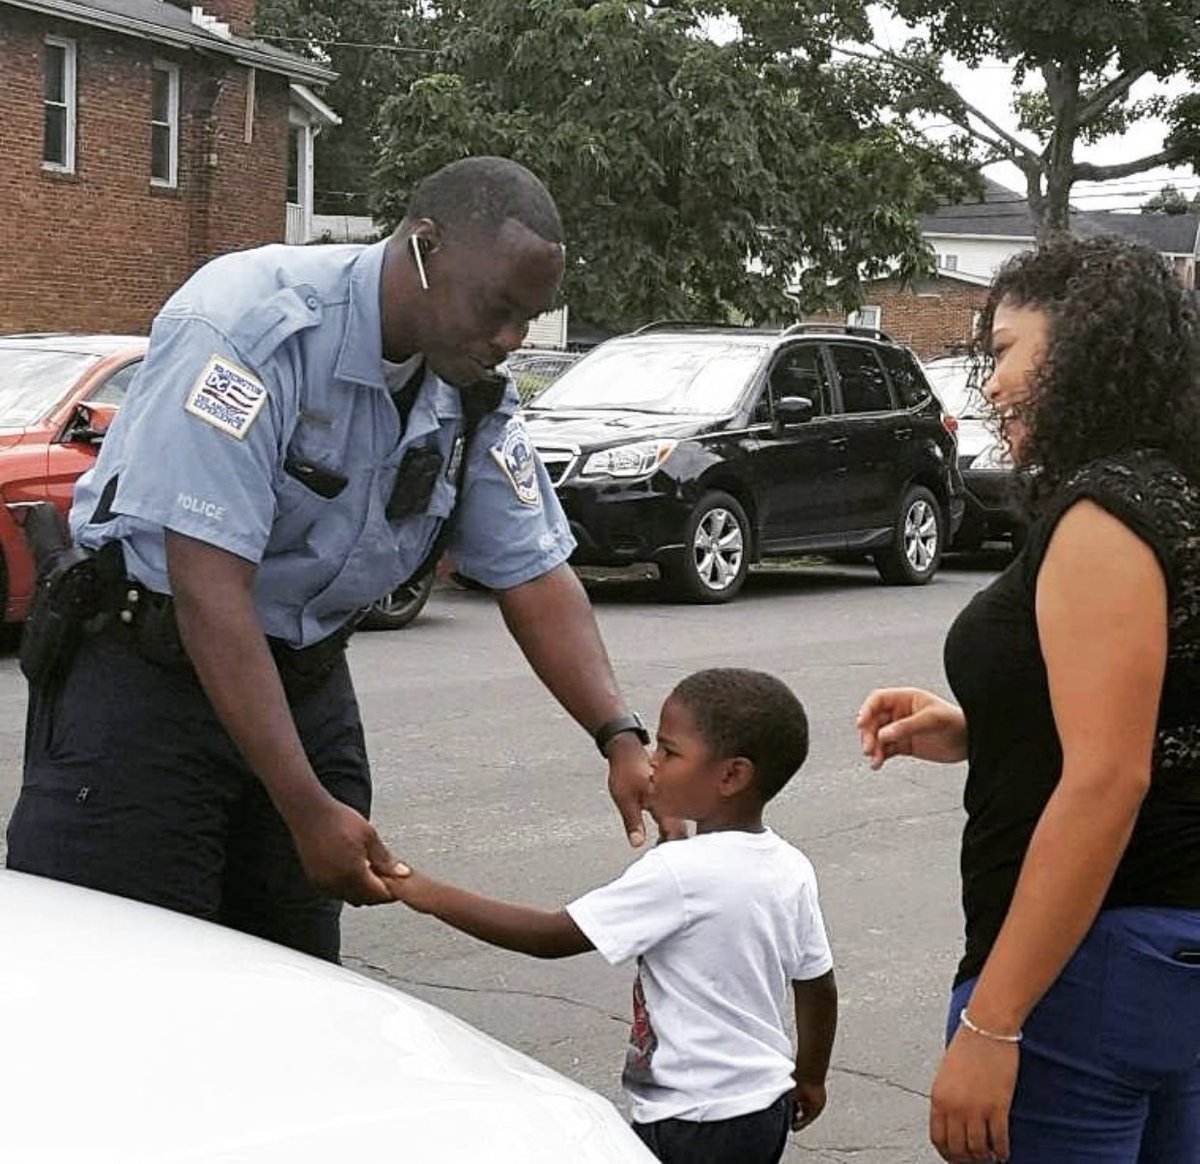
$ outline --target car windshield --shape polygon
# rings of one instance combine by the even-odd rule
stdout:
[[[63,398],[78,379],[100,357],[91,353],[65,352],[26,348],[0,348],[0,429],[21,428],[40,420]]]
[[[976,375],[974,366],[970,360],[952,360],[943,362],[934,362],[924,365],[926,375],[937,396],[947,411],[959,419],[974,420],[985,420],[990,415],[980,389],[974,382]]]
[[[732,411],[768,351],[766,344],[751,344],[716,338],[684,338],[665,343],[618,342],[601,345],[533,399],[530,406],[536,409],[578,409],[636,411],[648,413],[722,415]]]

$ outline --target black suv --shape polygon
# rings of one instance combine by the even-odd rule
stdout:
[[[674,592],[698,602],[726,602],[740,592],[750,563],[768,557],[821,554],[842,558],[871,556],[885,582],[918,585],[931,579],[964,510],[952,428],[912,352],[875,330],[801,323],[780,332],[660,322],[601,344],[526,405],[526,426],[550,474],[579,544],[574,564],[612,566],[651,561]]]

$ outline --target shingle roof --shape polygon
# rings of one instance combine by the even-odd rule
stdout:
[[[940,206],[922,217],[922,232],[928,234],[1009,236],[1019,238],[1034,238],[1036,232],[1026,199],[1019,194],[985,178],[983,198]]]
[[[6,4],[182,47],[200,48],[232,56],[241,62],[303,81],[326,83],[336,79],[336,73],[314,62],[261,41],[234,36],[221,36],[193,22],[190,12],[163,0],[0,0],[0,4]]]
[[[1193,214],[1127,213],[1095,211],[1076,215],[1077,229],[1080,234],[1113,233],[1140,240],[1153,246],[1162,254],[1192,254],[1196,252],[1197,236],[1200,231],[1200,218]]]
[[[983,197],[974,201],[941,206],[922,217],[922,233],[929,235],[975,235],[1033,240],[1037,233],[1025,197],[985,178]],[[1071,211],[1072,228],[1080,234],[1114,233],[1145,242],[1165,254],[1195,254],[1200,233],[1200,217],[1193,214],[1176,215],[1123,213],[1098,210],[1094,211]]]

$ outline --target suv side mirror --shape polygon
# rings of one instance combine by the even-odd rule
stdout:
[[[99,445],[116,415],[117,409],[115,405],[92,402],[77,405],[74,413],[63,434],[63,441],[70,443],[84,443],[94,445]]]
[[[774,417],[777,430],[787,427],[801,424],[809,421],[813,418],[815,411],[814,403],[809,397],[801,396],[785,396],[775,401],[774,412]]]

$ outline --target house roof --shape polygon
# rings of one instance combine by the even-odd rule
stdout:
[[[1026,199],[1019,194],[985,178],[982,198],[955,204],[942,205],[922,217],[922,232],[926,234],[979,235],[1033,239],[1037,233]]]
[[[283,75],[296,80],[324,84],[336,79],[336,73],[312,61],[260,41],[219,33],[210,26],[194,23],[191,12],[161,0],[0,0],[4,4],[181,48],[204,50],[228,56],[243,64]]]
[[[1034,240],[1036,228],[1026,200],[1022,195],[985,178],[982,199],[954,205],[943,205],[922,217],[922,231],[924,235],[975,236]],[[1193,214],[1170,215],[1071,210],[1072,229],[1083,235],[1113,233],[1145,242],[1164,254],[1195,254],[1200,237],[1200,217]]]
[[[1078,222],[1077,230],[1082,234],[1113,233],[1136,239],[1152,245],[1162,254],[1196,254],[1200,221],[1196,214],[1124,213],[1097,211],[1075,215]]]

